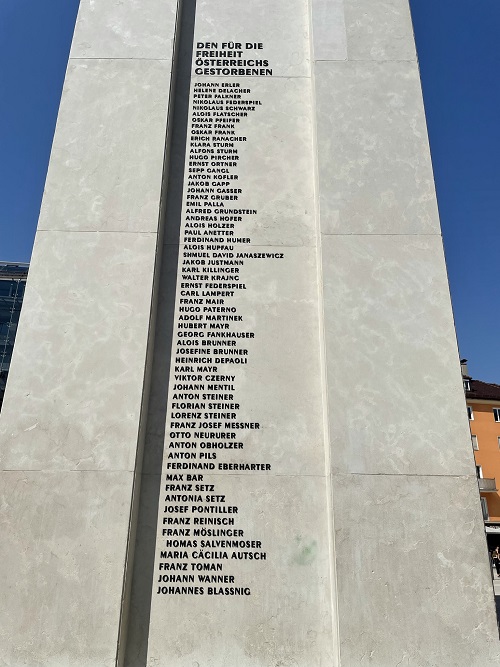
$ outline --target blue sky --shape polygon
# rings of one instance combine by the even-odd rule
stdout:
[[[8,261],[29,261],[36,227],[65,71],[79,0],[0,0],[0,259]]]
[[[471,375],[487,381],[500,383],[500,356],[497,349],[500,324],[500,265],[495,233],[499,233],[500,177],[500,37],[500,0],[411,0],[436,182],[454,310],[461,355],[468,357]],[[0,227],[0,260],[29,261],[38,216],[64,75],[79,0],[1,0],[0,7]]]
[[[500,3],[496,0],[411,0],[431,148],[454,312],[461,355],[469,358],[469,371],[475,377],[500,384],[500,355],[498,351],[500,323],[500,265],[496,237],[500,230],[500,86],[499,82],[500,62]]]

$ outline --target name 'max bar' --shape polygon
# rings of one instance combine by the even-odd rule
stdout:
[[[125,0],[81,0],[66,76],[22,315],[1,417],[3,599],[0,626],[0,663],[54,667],[309,667],[482,666],[500,661],[494,604],[452,318],[408,0],[379,4],[369,0]]]

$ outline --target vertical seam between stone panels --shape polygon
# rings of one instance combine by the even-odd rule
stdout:
[[[309,18],[310,87],[312,133],[313,169],[313,180],[316,238],[316,259],[318,310],[318,329],[321,382],[321,391],[323,399],[322,409],[325,476],[329,562],[330,584],[329,588],[332,638],[332,655],[333,667],[341,667],[339,615],[338,607],[334,509],[333,504],[333,481],[331,461],[330,436],[328,413],[328,382],[326,364],[326,346],[323,287],[321,221],[320,214],[320,194],[318,152],[317,129],[317,111],[315,79],[316,67],[314,44],[313,0],[308,0]]]
[[[159,281],[163,248],[167,183],[168,182],[172,119],[174,103],[174,87],[178,38],[178,25],[183,0],[176,0],[176,16],[172,47],[169,94],[166,118],[164,153],[161,180],[158,220],[156,234],[155,263],[154,267],[146,353],[145,367],[138,433],[138,438],[132,484],[131,500],[125,560],[115,663],[116,667],[123,666],[126,655],[129,608],[132,584],[135,546],[138,521],[142,468],[151,383],[151,373],[154,354],[156,324],[159,296]]]

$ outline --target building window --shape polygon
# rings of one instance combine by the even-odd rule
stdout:
[[[481,504],[483,516],[483,520],[487,521],[489,518],[489,514],[488,509],[487,502],[485,498],[481,497],[480,500],[481,500]]]
[[[493,408],[493,413],[495,422],[500,422],[500,408]]]
[[[469,420],[474,420],[474,416],[473,411],[471,406],[467,406],[467,412]],[[500,415],[500,411],[499,409],[499,413]],[[499,420],[500,422],[500,419]]]
[[[479,479],[483,479],[483,477],[482,466],[480,466],[476,465],[476,470],[477,478]]]
[[[478,444],[478,440],[476,435],[471,435],[473,449],[474,451],[478,451],[479,449]],[[500,443],[500,439],[499,437],[499,441]]]
[[[470,385],[470,381],[468,380],[464,380],[463,383],[464,389],[465,391],[469,391],[471,390]]]

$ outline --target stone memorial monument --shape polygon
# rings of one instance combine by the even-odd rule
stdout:
[[[1,566],[0,664],[9,667],[481,667],[500,663],[500,650],[489,567],[454,331],[408,0],[81,0],[56,130],[21,321],[1,418]]]

